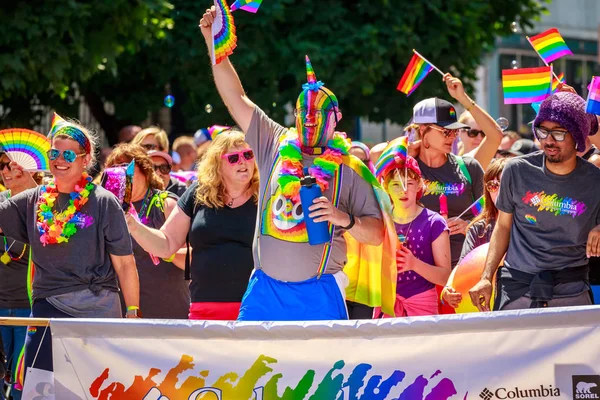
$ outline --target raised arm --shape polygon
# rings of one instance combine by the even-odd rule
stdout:
[[[462,104],[461,105],[469,112],[485,134],[485,137],[475,151],[474,157],[481,165],[485,171],[494,157],[499,147],[502,140],[503,134],[501,129],[493,118],[484,110],[480,107],[465,93],[463,85],[460,79],[454,77],[450,74],[446,74],[443,79],[447,85],[450,95]]]
[[[218,64],[212,66],[212,71],[217,89],[224,103],[239,127],[245,132],[249,127],[255,107],[255,105],[246,95],[240,80],[228,57]],[[210,57],[212,60],[212,26],[216,14],[215,7],[213,6],[207,10],[200,21],[199,25],[206,42]]]
[[[496,225],[492,234],[484,269],[480,280],[469,292],[473,305],[477,307],[480,311],[490,311],[490,304],[493,286],[492,280],[501,262],[507,251],[509,243],[512,224],[513,214],[507,213],[499,210],[499,213]]]
[[[126,219],[131,235],[144,250],[164,259],[169,258],[185,245],[187,235],[190,229],[191,220],[177,205],[173,210],[160,230],[147,227],[128,213],[126,215]]]

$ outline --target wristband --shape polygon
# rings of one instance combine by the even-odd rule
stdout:
[[[348,214],[350,219],[350,222],[348,226],[344,227],[341,228],[345,230],[350,230],[355,224],[355,219],[353,215],[352,214]]]
[[[176,254],[175,252],[172,256],[166,259],[163,258],[164,261],[167,262],[173,262],[174,259],[176,255]]]
[[[476,105],[475,101],[471,99],[470,102],[470,106],[465,109],[467,110],[465,111],[470,112],[472,108]]]
[[[127,309],[127,311],[139,310],[140,309],[139,306],[128,306]]]

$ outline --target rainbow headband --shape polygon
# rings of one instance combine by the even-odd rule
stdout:
[[[85,150],[86,154],[91,154],[91,144],[87,136],[83,132],[82,130],[75,125],[65,120],[55,112],[52,121],[52,125],[48,136],[52,139],[58,135],[65,135],[71,138],[80,144],[81,147]]]

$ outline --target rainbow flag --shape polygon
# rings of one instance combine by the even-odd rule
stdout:
[[[470,208],[472,213],[474,217],[478,216],[483,211],[485,204],[485,197],[483,196],[476,201],[472,204]]]
[[[256,13],[262,2],[262,0],[237,0],[232,4],[231,8],[231,12],[235,11],[239,9],[252,13]]]
[[[502,81],[504,96],[504,104],[527,104],[542,101],[551,94],[552,70],[552,66],[547,67],[529,68],[502,70]]]
[[[212,61],[213,65],[217,65],[223,60],[232,54],[237,45],[237,41],[236,30],[231,12],[225,0],[214,0],[216,11],[216,16],[212,26],[213,44]]]
[[[556,93],[558,90],[558,85],[561,83],[565,83],[564,74],[565,73],[561,73],[558,75],[558,79],[557,79],[553,77],[552,82],[552,94]],[[538,101],[540,102],[532,102],[531,106],[537,114],[538,113],[541,106],[542,101]]]
[[[408,96],[413,93],[416,89],[425,78],[433,69],[431,65],[416,54],[414,54],[406,69],[397,87],[397,89]]]
[[[557,79],[553,77],[552,82],[552,94],[554,94],[558,89],[558,85],[562,83],[565,83],[564,73],[561,73],[558,75],[558,79]]]
[[[586,112],[592,114],[600,115],[600,76],[593,76],[590,84],[589,89],[586,105]]]
[[[557,59],[566,55],[572,55],[572,53],[556,28],[553,28],[528,39],[531,44],[546,64],[548,64]]]

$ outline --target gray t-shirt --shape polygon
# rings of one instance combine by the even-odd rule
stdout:
[[[274,172],[270,181],[268,179],[275,159],[278,153],[280,139],[288,131],[284,127],[271,120],[262,110],[256,107],[252,120],[245,138],[255,152],[261,178],[260,185],[257,228],[253,248],[255,266],[273,278],[284,281],[302,281],[315,276],[323,253],[324,245],[311,246],[307,241],[299,238],[306,231],[303,222],[304,214],[300,203],[294,204],[292,200],[286,199],[281,195],[277,181],[278,175],[278,167]],[[342,178],[341,191],[338,208],[344,212],[352,214],[356,217],[371,217],[383,219],[373,188],[350,168],[342,164]],[[338,227],[334,231],[331,253],[325,273],[332,274],[342,270],[347,261],[345,240],[342,236],[344,230]],[[303,166],[310,166],[316,157],[303,154]],[[332,183],[324,195],[331,200],[332,196]]]
[[[29,248],[23,243],[0,234],[0,254],[2,254],[8,249],[8,254],[13,258],[20,258],[17,260],[12,260],[6,265],[0,263],[0,308],[8,309],[9,308],[29,308],[30,306],[27,291],[27,277],[29,254]],[[0,192],[0,202],[6,201],[10,196],[8,191]],[[22,254],[21,258],[18,257]]]
[[[544,152],[540,151],[528,155],[515,158],[506,164],[502,176],[500,193],[497,202],[497,208],[504,212],[514,214],[509,245],[504,265],[533,275],[544,270],[556,270],[587,265],[586,248],[589,231],[600,223],[600,169],[578,157],[575,170],[564,176],[555,175],[546,168]]]
[[[37,225],[37,203],[41,188],[29,189],[0,204],[0,228],[9,236],[17,240],[31,245],[33,261],[36,269],[33,286],[33,298],[45,298],[56,295],[80,291],[87,288],[95,292],[103,288],[114,291],[118,290],[115,270],[112,266],[109,255],[123,256],[132,254],[131,240],[122,209],[116,197],[99,185],[89,195],[88,202],[82,207],[81,212],[93,218],[93,223],[85,228],[77,228],[77,232],[71,237],[67,243],[42,245]],[[59,194],[53,210],[63,210],[68,204],[70,194]]]
[[[440,203],[439,198],[441,194],[445,194],[447,198],[449,220],[459,215],[483,195],[483,169],[476,159],[469,157],[462,157],[471,178],[471,184],[461,170],[455,155],[449,153],[447,162],[439,168],[430,168],[419,158],[417,159],[423,176],[425,187],[421,202],[427,208],[439,213],[440,209]],[[462,233],[450,236],[452,266],[456,265],[459,261],[465,237]],[[460,218],[464,220],[471,220],[475,217],[470,209]]]

